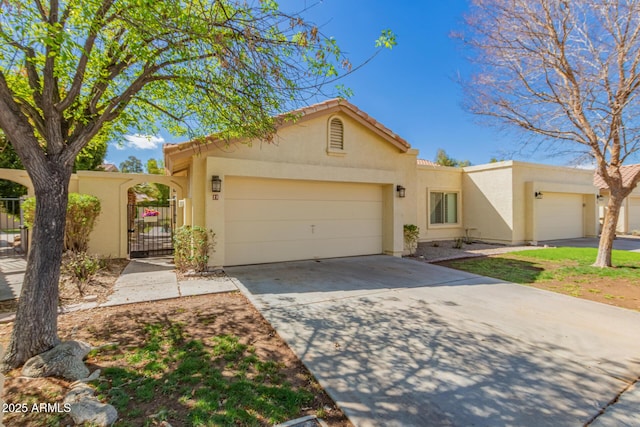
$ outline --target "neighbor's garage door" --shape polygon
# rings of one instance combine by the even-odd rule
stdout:
[[[225,183],[225,265],[233,265],[372,254],[382,253],[382,189],[380,185],[228,177]]]
[[[629,232],[636,230],[640,230],[640,198],[633,197],[629,199]]]
[[[544,192],[543,198],[534,200],[536,204],[537,218],[537,230],[538,240],[549,240],[584,237],[583,214],[583,195],[579,194]]]

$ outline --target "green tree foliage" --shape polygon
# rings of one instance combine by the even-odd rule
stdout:
[[[102,137],[96,137],[89,141],[87,145],[80,151],[75,160],[75,170],[98,170],[103,163],[107,153],[108,144],[106,139]]]
[[[21,365],[28,358],[56,345],[58,286],[69,181],[77,155],[95,137],[102,135],[110,141],[129,131],[155,135],[159,124],[175,134],[205,139],[209,134],[224,139],[237,138],[272,140],[277,122],[291,118],[280,114],[325,93],[322,89],[343,70],[350,71],[351,65],[341,52],[335,40],[324,36],[319,28],[309,23],[301,15],[281,13],[275,1],[243,0],[165,1],[117,0],[2,0],[0,4],[0,127],[7,135],[32,179],[38,204],[31,236],[32,244],[11,339],[4,361],[5,369]],[[395,45],[394,34],[385,30],[375,44],[381,49]]]
[[[170,197],[170,187],[166,185],[157,183],[153,183],[152,185],[155,189],[154,196],[155,199],[164,203],[168,201]],[[164,175],[165,173],[164,165],[162,160],[157,160],[152,158],[147,160],[147,173],[152,174],[160,175]]]
[[[435,159],[436,163],[443,166],[456,167],[463,167],[470,166],[471,163],[467,160],[460,161],[448,156],[444,149],[438,149]]]
[[[66,224],[64,242],[64,249],[68,251],[81,252],[87,252],[90,234],[101,211],[101,206],[100,201],[97,197],[86,194],[70,193],[66,213]],[[29,197],[23,202],[24,224],[29,228],[34,225],[36,202],[35,197]]]
[[[143,168],[141,160],[136,157],[131,155],[124,161],[120,163],[119,168],[121,172],[126,173],[143,173]]]

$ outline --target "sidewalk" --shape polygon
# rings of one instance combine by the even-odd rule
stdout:
[[[97,305],[102,307],[183,297],[233,291],[238,290],[235,284],[228,277],[212,277],[190,280],[178,281],[174,270],[174,265],[170,263],[170,258],[132,259],[114,285],[114,291],[104,303]]]
[[[161,258],[134,259],[129,262],[115,283],[113,292],[104,303],[88,302],[61,307],[59,313],[64,313],[95,308],[161,300],[182,297],[234,291],[239,290],[231,279],[225,276],[178,281],[174,269],[174,265],[170,263],[171,258]],[[11,322],[15,317],[15,313],[0,313],[0,322]],[[8,293],[20,292],[15,290],[16,280],[12,280],[12,290],[5,283]],[[4,270],[8,265],[7,261],[2,264],[4,273],[9,277],[10,272]],[[21,287],[24,267],[22,269],[18,285]],[[17,269],[24,266],[20,264]],[[12,277],[17,278],[18,274]]]

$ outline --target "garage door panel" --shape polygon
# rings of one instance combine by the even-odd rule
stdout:
[[[536,204],[538,236],[538,240],[548,240],[584,237],[583,200],[583,195],[579,194],[545,192],[542,199],[535,199]]]
[[[230,265],[258,263],[280,262],[284,260],[294,261],[295,260],[328,258],[346,256],[353,256],[352,251],[368,253],[371,247],[376,245],[380,247],[377,253],[381,253],[381,239],[378,237],[371,237],[369,238],[362,238],[355,242],[349,238],[337,238],[332,240],[330,245],[320,245],[309,247],[305,251],[301,251],[300,246],[300,241],[287,241],[279,242],[277,253],[273,249],[273,242],[237,243],[226,244],[226,256],[230,261]],[[350,250],[343,250],[348,247]]]
[[[381,239],[382,238],[379,220],[367,220],[357,219],[355,220],[331,220],[317,221],[311,224],[307,221],[300,220],[288,221],[269,221],[235,222],[227,223],[226,233],[232,236],[232,241],[238,243],[257,242],[310,241],[343,237],[348,238],[371,237]]]
[[[279,180],[251,178],[226,177],[225,186],[225,265],[233,265],[372,254],[382,253],[382,186],[373,184],[365,184]]]
[[[232,218],[226,218],[228,222],[265,220],[292,220],[306,217],[309,221],[336,218],[355,219],[381,219],[382,211],[382,205],[380,201],[314,201],[304,200],[300,201],[286,200],[228,200],[227,205],[227,210],[234,213]]]
[[[379,191],[379,186],[370,186],[354,183],[334,183],[307,181],[300,181],[273,179],[260,179],[237,177],[231,177],[225,184],[225,190],[229,196],[229,200],[351,200],[371,201],[380,200]]]

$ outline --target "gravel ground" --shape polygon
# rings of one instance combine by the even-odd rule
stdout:
[[[511,246],[485,243],[481,242],[477,242],[469,244],[464,244],[461,249],[454,248],[455,241],[439,241],[437,242],[423,242],[419,244],[415,254],[417,258],[423,257],[426,262],[436,262],[460,258],[478,257],[482,256],[512,252],[523,250],[536,249],[540,249],[545,246]]]

